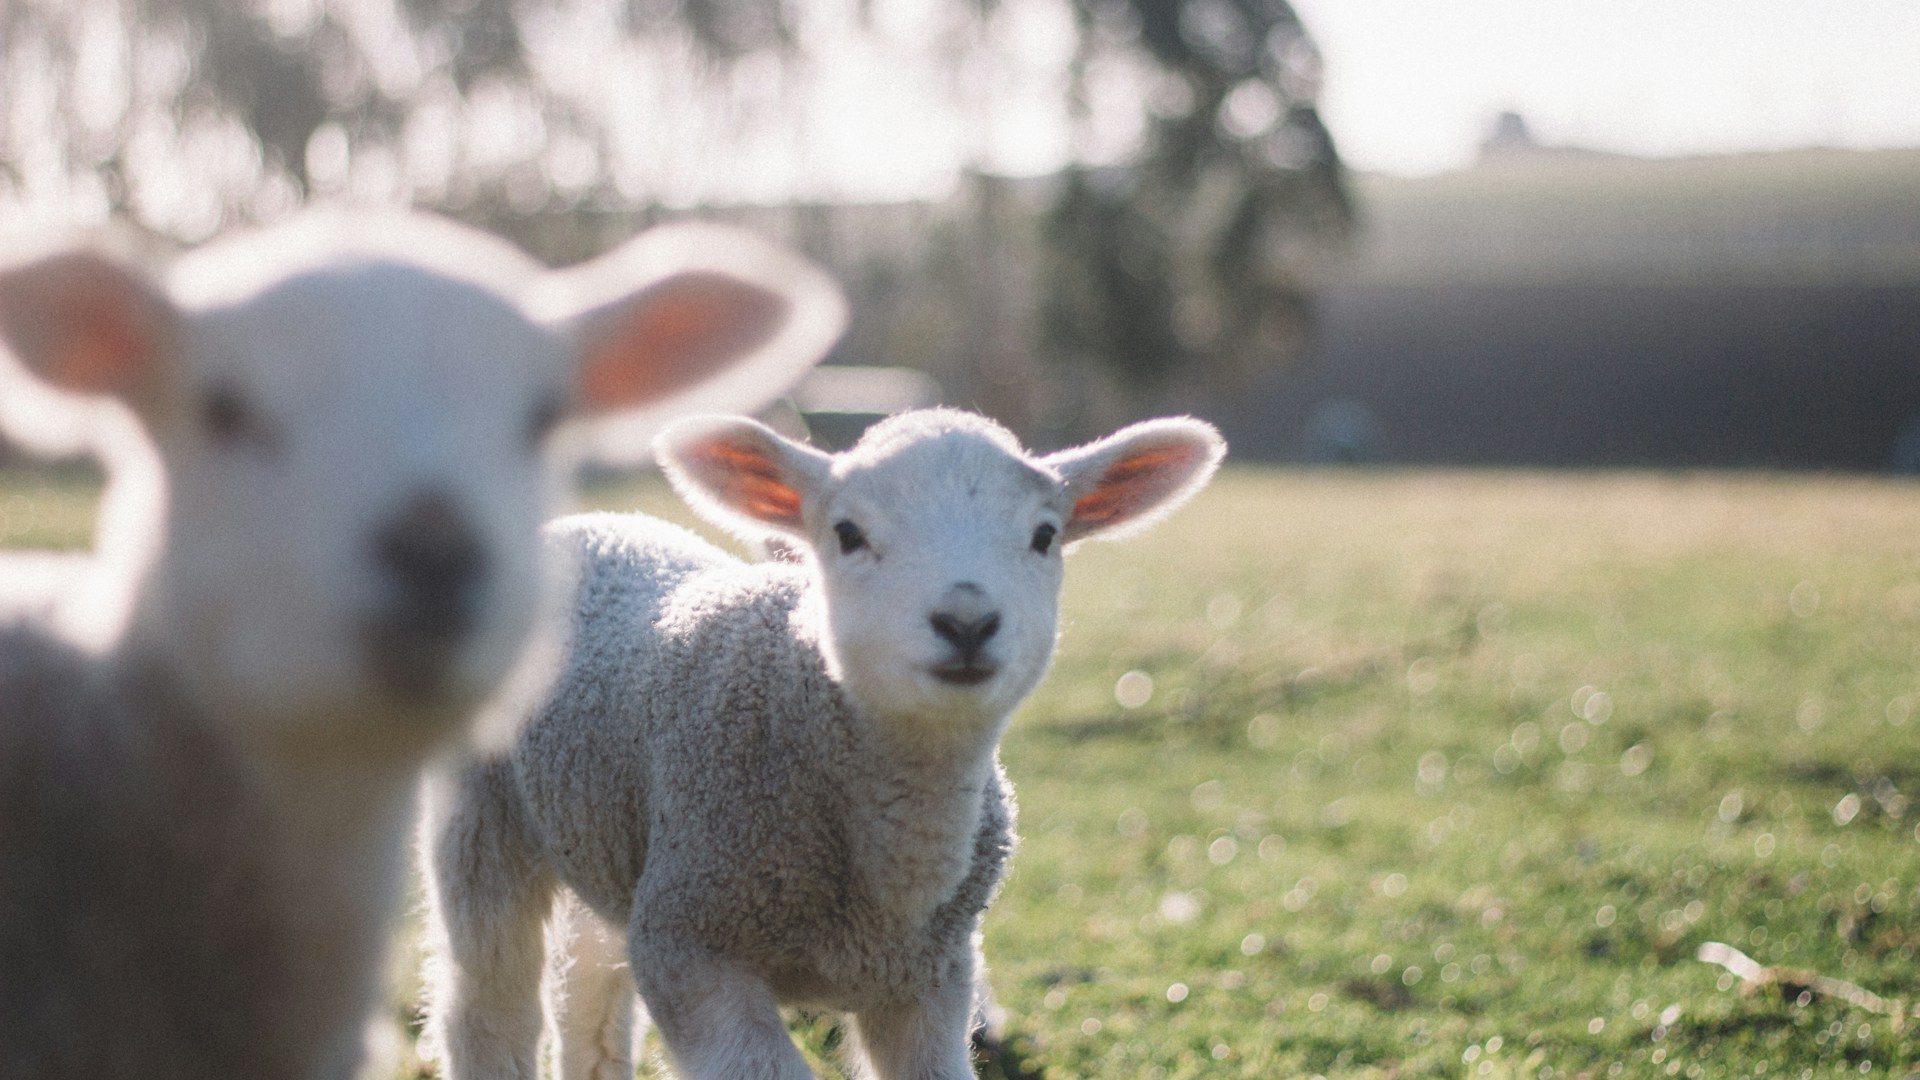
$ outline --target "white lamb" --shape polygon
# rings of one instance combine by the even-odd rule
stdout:
[[[484,714],[521,715],[513,696],[537,693],[552,668],[533,644],[542,614],[560,615],[537,533],[583,421],[622,422],[648,409],[758,400],[777,392],[830,345],[843,317],[837,291],[803,262],[730,231],[667,229],[580,269],[549,274],[500,243],[437,219],[318,216],[189,255],[162,284],[90,248],[67,249],[0,269],[0,412],[17,434],[90,413],[116,476],[93,578],[48,619],[0,624],[0,1076],[48,1078],[344,1078],[354,1071],[402,884],[418,773],[431,756],[460,747]]]
[[[573,956],[555,959],[555,1047],[562,1080],[630,1078],[634,984],[681,1074],[691,1080],[796,1080],[810,1075],[782,1022],[782,1004],[853,1013],[858,1069],[881,1080],[955,1080],[971,1076],[967,1041],[976,1011],[976,929],[1014,842],[1012,800],[996,758],[1007,717],[1040,680],[1054,649],[1063,547],[1140,527],[1201,489],[1225,451],[1217,432],[1196,419],[1151,420],[1079,449],[1033,458],[1003,428],[971,414],[934,409],[881,422],[847,453],[829,456],[742,419],[689,420],[661,437],[656,450],[677,490],[701,513],[743,537],[798,543],[803,563],[744,564],[684,531],[641,515],[583,514],[550,525],[551,543],[579,560],[573,642],[559,683],[507,758],[474,766],[429,799],[425,844],[439,945],[428,1022],[450,1080],[533,1080],[540,1032],[543,925],[563,885]]]

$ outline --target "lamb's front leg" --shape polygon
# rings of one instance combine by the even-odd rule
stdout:
[[[811,1073],[788,1033],[773,992],[766,982],[737,964],[692,944],[636,930],[630,931],[630,954],[635,984],[682,1080],[813,1080]]]
[[[588,910],[578,898],[567,893],[549,924],[548,1010],[553,1019],[556,1074],[558,1080],[632,1080],[635,998],[625,947],[625,935]]]
[[[975,1015],[971,979],[964,979],[957,986],[930,994],[918,1001],[863,1011],[855,1016],[857,1040],[856,1075],[862,1080],[973,1080],[969,1038]]]

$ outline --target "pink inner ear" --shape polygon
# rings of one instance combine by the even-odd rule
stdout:
[[[1181,444],[1170,444],[1149,448],[1121,457],[1108,466],[1093,489],[1075,501],[1071,521],[1075,526],[1098,527],[1123,521],[1156,503],[1177,485],[1201,451],[1198,447]]]
[[[687,464],[709,482],[721,502],[757,520],[773,523],[799,524],[803,497],[786,481],[777,462],[755,443],[738,438],[720,437],[691,446],[685,454]]]
[[[59,362],[60,381],[72,389],[87,393],[101,393],[123,388],[133,380],[142,359],[149,355],[149,343],[121,305],[103,305],[94,310],[78,312],[70,318],[87,325],[87,331],[70,342]]]
[[[164,346],[165,318],[157,302],[128,271],[91,254],[73,254],[0,276],[0,319],[23,359],[41,377],[61,388],[81,393],[125,392],[131,389]]]
[[[595,333],[581,378],[581,399],[590,407],[598,409],[620,408],[657,400],[711,377],[747,357],[770,341],[786,323],[791,304],[788,298],[714,271],[680,273],[643,291]]]

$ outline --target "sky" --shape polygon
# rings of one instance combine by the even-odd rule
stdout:
[[[1323,55],[1322,112],[1347,163],[1363,170],[1423,175],[1468,165],[1498,112],[1520,111],[1541,141],[1656,156],[1829,146],[1920,146],[1920,0],[1292,0]],[[1074,154],[1096,162],[1120,159],[1140,131],[1140,100],[1155,93],[1156,77],[1137,60],[1109,59],[1090,79],[1092,125],[1068,123],[1064,88],[1075,39],[1068,0],[999,0],[984,32],[961,0],[809,0],[795,5],[808,48],[795,68],[766,57],[745,61],[722,78],[728,94],[697,78],[683,42],[626,39],[609,31],[612,0],[530,6],[526,28],[536,67],[549,89],[607,117],[612,179],[633,198],[681,206],[717,203],[938,198],[952,192],[964,165],[1017,176],[1055,172]],[[420,97],[400,149],[349,148],[345,131],[328,124],[307,150],[318,191],[370,201],[437,197],[463,169],[506,168],[543,140],[538,104],[524,95],[477,93],[460,107],[447,80],[434,78],[398,28],[394,0],[269,0],[295,36],[324,2],[349,15],[383,86]],[[129,148],[145,214],[183,237],[208,234],[220,225],[227,173],[238,191],[259,165],[242,131],[205,123],[179,130],[144,122]],[[76,194],[54,141],[26,140],[22,188],[0,202],[107,208],[98,184]],[[124,94],[126,51],[102,47],[81,72],[80,112],[111,116]],[[593,149],[579,139],[546,147],[546,175],[528,190],[565,192],[595,177]],[[52,96],[25,92],[0,105],[18,131],[65,123]]]
[[[1822,147],[1920,146],[1920,0],[1292,0],[1325,60],[1322,112],[1346,161],[1361,170],[1424,175],[1469,165],[1497,113],[1518,110],[1542,141],[1654,156]],[[1022,175],[1056,170],[1072,140],[1059,109],[1058,75],[1071,51],[1071,28],[1060,0],[1002,0],[993,69],[971,72],[964,80],[986,103],[957,110],[939,57],[949,44],[923,29],[949,6],[941,0],[896,0],[875,7],[891,25],[882,44],[822,26],[823,61],[812,74],[809,145],[782,170],[755,154],[767,171],[729,177],[767,199],[795,190],[829,198],[887,198],[936,193],[951,183],[955,159],[967,158],[996,171]],[[1142,92],[1142,79],[1125,72],[1105,81],[1115,135],[1094,156],[1111,157],[1130,132],[1125,118]],[[818,0],[808,11],[831,12],[837,0]]]
[[[1348,162],[1361,169],[1426,174],[1467,164],[1495,113],[1509,108],[1525,115],[1540,140],[1660,156],[1826,145],[1864,148],[1920,144],[1920,0],[1292,0],[1326,59],[1323,116]]]

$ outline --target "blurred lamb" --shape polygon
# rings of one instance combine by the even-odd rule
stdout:
[[[86,572],[94,565],[90,556],[74,553],[43,551],[0,551],[0,619],[12,617],[42,617],[50,614],[60,607],[64,598],[85,581]]]
[[[810,1074],[781,1021],[781,1004],[852,1012],[861,1074],[886,1080],[954,1080],[971,1076],[967,1041],[976,1011],[976,929],[1014,843],[1012,800],[996,756],[1007,717],[1040,680],[1054,649],[1064,546],[1138,529],[1202,488],[1225,451],[1213,428],[1190,418],[1144,422],[1083,448],[1032,458],[1001,427],[971,414],[934,409],[881,422],[848,452],[832,457],[741,419],[689,420],[662,435],[657,452],[678,492],[702,514],[748,540],[776,534],[800,546],[804,562],[746,565],[679,528],[639,515],[589,514],[554,522],[550,542],[579,561],[573,641],[558,685],[507,758],[474,766],[428,800],[425,841],[439,957],[431,974],[430,1033],[450,1080],[533,1080],[541,1021],[542,927],[563,884],[574,955],[554,960],[557,1072],[566,1080],[630,1078],[635,985],[682,1075],[692,1080],[797,1080]]]
[[[457,749],[492,717],[520,717],[552,669],[536,629],[561,599],[537,539],[567,453],[589,428],[722,400],[751,408],[813,362],[837,335],[843,312],[835,288],[799,260],[730,231],[665,229],[580,269],[549,274],[502,244],[438,219],[319,216],[187,256],[163,285],[89,247],[57,251],[0,271],[0,376],[0,418],[22,437],[92,431],[115,475],[91,579],[44,619],[7,619],[0,635],[0,1077],[348,1077],[355,1069],[401,891],[418,774],[430,757]]]

